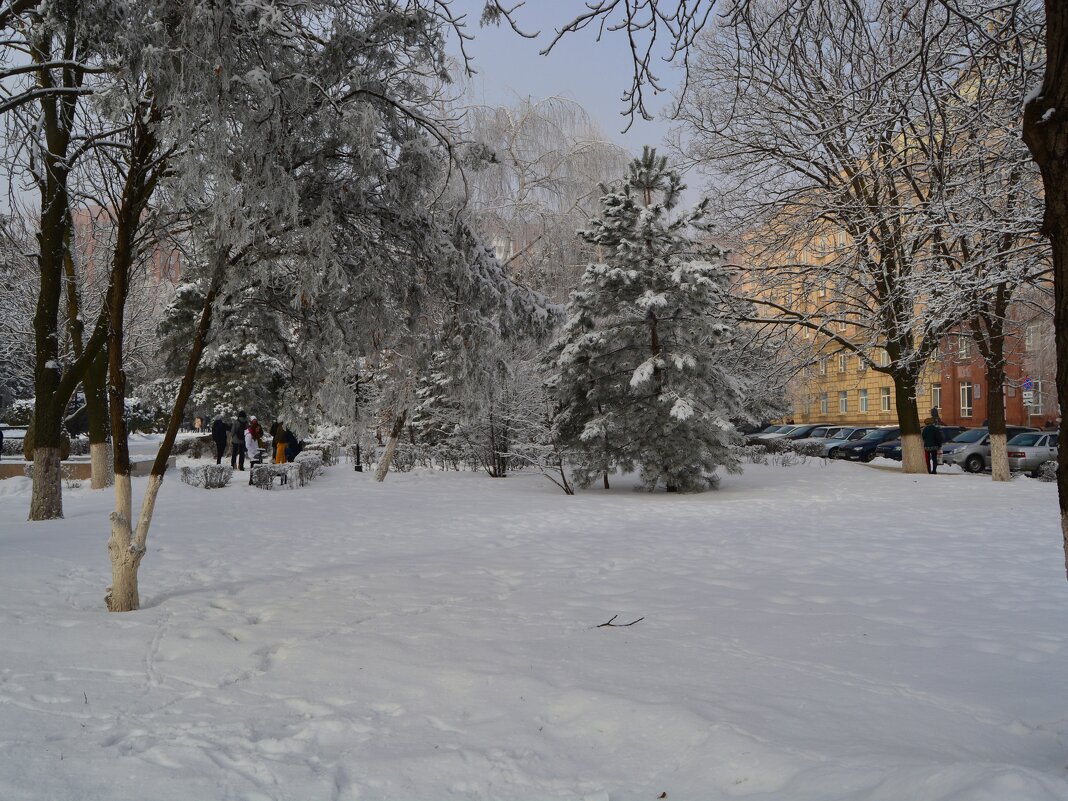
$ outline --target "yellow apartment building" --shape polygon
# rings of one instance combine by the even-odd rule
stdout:
[[[792,419],[798,423],[824,423],[840,425],[895,425],[898,421],[894,385],[889,375],[870,368],[862,358],[832,342],[825,342],[821,350],[814,350],[813,360],[806,365],[791,387]],[[941,367],[933,359],[926,367],[917,388],[917,404],[921,419],[929,416],[931,408],[942,407]],[[886,352],[880,350],[872,359],[880,364],[887,364]]]

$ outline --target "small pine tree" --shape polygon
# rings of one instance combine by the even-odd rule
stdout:
[[[743,416],[743,380],[721,365],[719,357],[729,346],[732,330],[727,321],[727,276],[719,249],[698,242],[695,237],[704,230],[705,202],[687,214],[673,214],[683,186],[680,179],[651,148],[630,164],[628,175],[618,188],[603,188],[602,213],[580,237],[596,247],[604,262],[589,265],[567,308],[569,320],[548,354],[554,374],[551,382],[558,407],[555,431],[571,457],[577,482],[584,487],[611,470],[640,471],[643,484],[649,491],[663,484],[670,491],[703,489],[715,485],[718,466],[736,473],[740,468],[729,447],[738,438],[729,418]]]

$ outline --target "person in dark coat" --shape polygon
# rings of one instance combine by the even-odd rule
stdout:
[[[230,428],[231,454],[231,466],[236,469],[244,471],[245,456],[247,452],[245,441],[245,433],[248,423],[248,419],[244,410],[240,410],[233,422]]]
[[[304,446],[297,438],[293,430],[287,429],[285,433],[285,458],[287,462],[293,462]]]
[[[3,451],[3,445],[4,437],[3,430],[4,429],[0,428],[0,459],[2,459]]]
[[[211,431],[211,435],[216,448],[217,456],[217,464],[221,464],[229,439],[230,429],[230,425],[220,413],[212,423]]]
[[[921,431],[921,436],[924,448],[927,470],[929,474],[936,474],[940,448],[944,442],[944,437],[942,431],[934,422],[933,418],[926,418],[924,427]]]

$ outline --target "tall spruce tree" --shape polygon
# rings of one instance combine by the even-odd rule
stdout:
[[[604,188],[601,215],[579,236],[597,248],[603,262],[589,265],[568,306],[568,322],[549,352],[554,372],[551,382],[559,408],[556,418],[557,434],[569,452],[577,482],[584,486],[614,470],[631,471],[640,468],[642,482],[649,491],[663,485],[670,491],[704,489],[714,485],[718,466],[737,473],[739,467],[728,446],[738,438],[729,418],[743,416],[744,380],[724,367],[721,357],[730,346],[733,331],[726,318],[728,278],[719,249],[696,239],[705,230],[705,203],[684,214],[674,212],[683,187],[679,175],[668,168],[667,160],[648,148],[630,164],[627,177],[617,188]]]

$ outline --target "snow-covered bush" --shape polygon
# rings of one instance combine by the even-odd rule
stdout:
[[[1046,482],[1055,482],[1057,479],[1056,475],[1058,467],[1058,462],[1054,459],[1041,464],[1036,471],[1036,477],[1040,480]]]
[[[322,473],[323,467],[322,459],[317,453],[307,452],[301,452],[295,459],[295,463],[299,465],[302,484],[312,480]]]
[[[181,481],[192,486],[208,489],[221,488],[228,485],[233,475],[233,468],[229,465],[203,465],[201,466],[183,466],[180,471]]]
[[[6,423],[11,426],[19,426],[24,427],[29,425],[32,418],[34,407],[34,399],[21,399],[19,400],[14,400],[11,405],[0,414],[0,418]]]
[[[791,442],[790,446],[794,453],[807,458],[820,458],[824,456],[823,447],[823,443],[815,443],[793,444]]]

